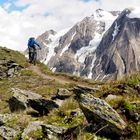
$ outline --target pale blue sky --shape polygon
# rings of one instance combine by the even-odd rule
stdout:
[[[111,10],[122,10],[130,6],[140,6],[140,0],[68,0],[15,0],[0,0],[0,36],[1,40],[0,42],[0,46],[6,46],[13,49],[20,50],[25,49],[26,44],[27,42],[27,38],[31,36],[35,36],[36,37],[41,34],[47,30],[53,29],[57,31],[59,31],[65,28],[67,28],[71,27],[75,24],[80,21],[87,16],[89,16],[93,14],[95,10],[99,8],[110,11]]]
[[[7,6],[9,3],[8,9],[7,7],[7,11],[11,12],[12,11],[21,11],[27,7],[28,6],[24,7],[26,6],[20,6],[20,7],[15,5],[15,2],[19,0],[0,0],[0,6],[4,7],[7,3]],[[82,1],[86,3],[86,2],[93,1],[100,1],[98,0],[80,0]],[[47,0],[46,1],[47,3]],[[40,2],[41,2],[41,1],[40,0]]]
[[[21,11],[27,7],[28,6],[19,6],[21,7],[17,6],[16,6],[15,2],[18,0],[0,0],[0,6],[4,7],[8,12],[15,11]]]
[[[30,36],[34,36],[36,37],[41,34],[47,30],[54,29],[52,30],[58,31],[62,30],[62,29],[71,27],[85,17],[91,15],[95,9],[96,4],[95,0],[69,0],[71,1],[65,0],[0,0],[0,20],[1,18],[0,27],[0,32],[1,32],[0,36],[1,40],[0,42],[0,46],[6,46],[12,48],[12,49],[21,50],[25,49],[27,41],[27,40]]]

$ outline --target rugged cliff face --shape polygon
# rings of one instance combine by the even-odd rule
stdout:
[[[129,9],[125,9],[120,15],[114,22],[110,28],[103,37],[102,40],[96,50],[95,54],[92,55],[95,56],[96,54],[96,60],[94,61],[94,65],[92,71],[92,78],[98,80],[116,79],[120,79],[125,74],[129,74],[140,70],[140,57],[139,59],[140,47],[139,48],[140,42],[139,40],[140,36],[140,19],[134,15],[133,14],[134,11],[132,11]]]
[[[88,55],[89,56],[94,52],[96,48],[99,44],[101,40],[103,35],[108,29],[116,18],[117,13],[113,12],[107,12],[101,9],[98,9],[92,16],[84,18],[83,20],[72,27],[72,28],[64,30],[55,34],[50,34],[48,38],[48,32],[45,33],[39,37],[45,49],[46,56],[42,61],[50,67],[53,71],[60,72],[66,72],[82,76],[85,76],[92,79],[91,74],[86,74],[91,72],[90,68],[87,69],[85,66],[88,64],[91,64],[92,58],[91,56],[91,59],[86,59]],[[86,70],[86,72],[82,71]]]
[[[38,56],[40,60],[44,59],[47,55],[48,51],[48,48],[46,48],[46,45],[52,42],[51,38],[50,37],[55,35],[57,33],[53,30],[48,30],[50,31],[47,31],[38,37],[38,40],[40,44],[42,47],[43,48],[39,51]]]
[[[140,32],[140,17],[138,13],[140,13],[138,9],[134,9],[126,9],[120,13],[121,12],[115,11],[107,12],[101,9],[96,10],[96,11],[92,16],[84,18],[81,22],[78,23],[70,29],[67,29],[58,33],[50,32],[48,36],[48,31],[38,38],[42,41],[43,45],[44,43],[43,57],[40,57],[44,63],[48,65],[53,71],[58,72],[64,72],[85,77],[96,80],[120,79],[123,75],[135,72],[140,70],[140,65],[139,54],[140,50],[139,48],[140,40],[139,42]]]

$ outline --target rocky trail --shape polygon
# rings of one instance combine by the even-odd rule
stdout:
[[[31,65],[28,69],[33,71],[34,72],[38,75],[45,79],[52,80],[53,81],[54,80],[62,84],[68,84],[72,81],[70,81],[63,79],[57,78],[56,76],[44,74],[45,73],[41,72],[40,68],[37,66]]]
[[[75,82],[72,80],[63,76],[59,76],[61,77],[54,75],[44,74],[39,67],[40,66],[35,65],[37,66],[32,65],[28,67],[28,69],[33,71],[34,72],[38,75],[45,79],[52,81],[55,81],[62,84],[69,84],[74,82],[77,86],[83,87],[87,86],[85,87],[90,88],[96,87],[93,85],[87,85],[87,83],[85,81],[81,82],[83,81],[78,81],[76,82],[75,80]]]

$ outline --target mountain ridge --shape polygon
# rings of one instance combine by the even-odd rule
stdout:
[[[82,21],[76,24],[62,36],[59,39],[59,43],[57,39],[57,45],[53,44],[52,49],[53,50],[54,49],[52,57],[48,59],[49,55],[50,57],[49,50],[48,52],[48,56],[42,61],[50,67],[53,71],[60,72],[64,72],[81,76],[85,76],[83,70],[86,64],[84,63],[89,63],[86,57],[92,53],[90,52],[94,52],[94,51],[98,45],[103,35],[108,29],[109,28],[116,17],[117,16],[113,16],[113,14],[109,12],[107,12],[101,9],[98,9],[94,14],[89,17],[85,17]],[[90,78],[92,77],[90,76],[86,76],[86,77]],[[107,16],[110,19],[106,19]],[[48,46],[50,45],[51,46],[49,43]],[[47,61],[44,60],[47,59]],[[51,51],[50,52],[52,55]],[[88,72],[89,74],[89,69]]]
[[[54,72],[63,72],[85,77],[90,79],[99,80],[111,80],[118,79],[122,78],[125,74],[130,74],[128,73],[139,71],[138,64],[136,64],[137,68],[130,70],[130,68],[126,67],[125,64],[130,62],[125,62],[123,56],[120,55],[117,51],[113,61],[111,59],[114,51],[115,47],[111,47],[116,40],[116,39],[120,34],[121,30],[125,30],[125,28],[132,28],[132,26],[126,27],[122,25],[130,21],[133,23],[138,21],[135,20],[139,18],[137,17],[138,13],[138,10],[131,8],[126,8],[123,12],[116,11],[108,12],[101,9],[97,9],[94,14],[89,17],[84,18],[82,21],[76,24],[69,30],[63,34],[61,34],[61,37],[57,38],[57,43],[53,44],[51,48],[51,43],[43,47],[47,50],[47,48],[50,44],[50,50],[53,48],[53,52],[46,51],[46,57],[41,61],[48,65],[49,68]],[[140,60],[130,60],[135,58],[137,54],[138,48],[137,46],[137,52],[135,46],[135,51],[131,51],[129,55],[133,55],[133,57],[129,57],[130,61],[138,63]],[[119,38],[126,38],[127,42],[124,42],[124,46],[126,46],[130,43],[128,43],[132,36],[129,33],[129,38],[128,40],[126,33]],[[110,58],[109,62],[104,62],[104,59],[106,59],[105,54],[103,60],[101,56],[105,52],[102,50],[108,50],[106,56]],[[132,34],[138,33],[138,24],[134,24],[135,28],[131,33]],[[106,63],[111,63],[111,66],[107,65]],[[134,44],[138,43],[137,38]],[[47,57],[51,55],[48,53],[52,53],[51,57]],[[102,66],[98,67],[102,62]],[[115,63],[119,63],[117,67]],[[123,55],[128,55],[127,53]],[[120,59],[119,57],[122,57],[121,60]],[[110,48],[114,48],[113,50]],[[119,68],[119,64],[121,64],[120,66]]]

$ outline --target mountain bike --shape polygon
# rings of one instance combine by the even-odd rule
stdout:
[[[31,61],[30,62],[35,65],[36,65],[37,57],[37,52],[34,51],[31,55]]]
[[[37,57],[37,49],[35,48],[30,48],[29,51],[29,63],[36,65]]]

